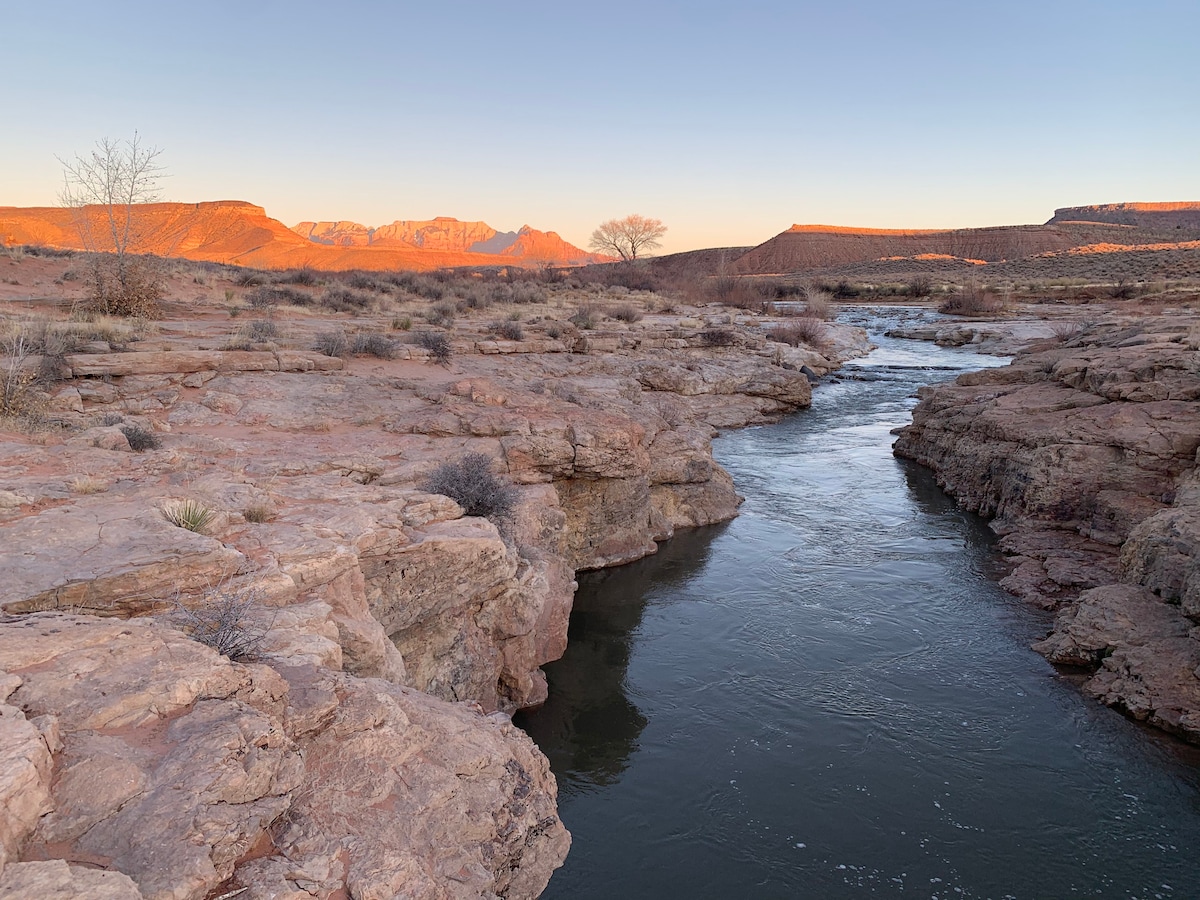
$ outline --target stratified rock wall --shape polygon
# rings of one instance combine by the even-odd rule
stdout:
[[[1193,316],[1111,319],[1062,344],[1046,343],[1018,356],[1010,366],[961,376],[954,384],[924,390],[910,426],[901,431],[894,452],[933,468],[941,485],[968,508],[990,517],[1015,565],[1004,586],[1044,607],[1062,609],[1053,634],[1036,647],[1056,663],[1100,667],[1087,688],[1106,702],[1195,741],[1200,741],[1200,630],[1193,624],[1200,621],[1200,492],[1196,479],[1200,429],[1200,324]]]

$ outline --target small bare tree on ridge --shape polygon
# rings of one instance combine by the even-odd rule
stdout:
[[[108,314],[147,316],[155,312],[161,289],[154,274],[143,261],[130,259],[130,252],[136,250],[139,238],[137,206],[161,200],[159,185],[164,169],[158,162],[162,149],[145,146],[136,130],[131,140],[123,141],[106,138],[98,141],[90,153],[59,160],[64,169],[64,186],[59,198],[62,205],[75,210],[75,222],[84,248],[93,253],[111,253],[109,260],[94,259],[91,277],[91,299],[94,310]]]
[[[660,238],[666,233],[667,227],[658,219],[633,214],[620,219],[605,221],[592,233],[588,246],[597,252],[618,257],[625,261],[635,260],[647,250],[655,249],[661,246]]]

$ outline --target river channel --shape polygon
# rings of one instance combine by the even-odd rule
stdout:
[[[881,336],[899,312],[856,311],[880,348],[814,390],[813,406],[775,425],[732,432],[716,440],[716,454],[746,498],[739,517],[728,524],[681,533],[652,557],[624,567],[581,575],[565,657],[547,668],[551,698],[541,710],[517,718],[546,754],[558,779],[560,812],[575,841],[544,898],[932,898],[1200,898],[1200,781],[1194,753],[1091,701],[1028,646],[1047,632],[1050,619],[1003,592],[995,583],[1004,570],[984,521],[955,507],[924,469],[891,456],[892,429],[908,422],[917,387],[1004,360]]]

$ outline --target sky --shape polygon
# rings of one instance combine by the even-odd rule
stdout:
[[[87,152],[99,138],[139,136],[162,151],[164,200],[249,200],[289,226],[304,220],[350,220],[369,225],[446,215],[512,230],[527,224],[584,247],[597,223],[633,213],[659,218],[669,227],[660,252],[757,244],[798,222],[898,229],[1043,223],[1061,206],[1130,201],[1200,200],[1200,8],[1198,0],[1055,0],[992,2],[913,0],[625,2],[333,2],[218,0],[195,4],[47,0],[5,5],[0,33],[6,83],[0,94],[0,206],[55,206],[62,179],[60,159]]]

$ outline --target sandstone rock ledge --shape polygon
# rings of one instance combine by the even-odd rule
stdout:
[[[740,499],[710,450],[717,429],[767,422],[810,403],[809,377],[868,349],[864,332],[830,325],[826,353],[774,344],[728,318],[718,324],[735,336],[727,346],[681,336],[678,322],[653,322],[576,340],[499,343],[457,334],[453,365],[440,368],[405,352],[393,360],[332,360],[299,350],[213,351],[187,339],[153,352],[72,355],[50,407],[58,433],[0,433],[0,780],[0,897],[80,896],[198,900],[244,887],[243,900],[309,900],[345,897],[537,897],[570,844],[555,809],[556,785],[544,758],[507,715],[546,698],[541,666],[564,652],[576,570],[618,564],[652,552],[679,527],[709,524],[735,516]],[[437,464],[483,452],[520,492],[515,521],[498,526],[421,487]],[[253,663],[235,663],[183,635],[174,610],[203,607],[224,595],[252,600],[266,629],[260,655]],[[163,511],[184,500],[212,510],[212,520],[194,532],[171,523]],[[158,447],[133,453],[130,425],[154,434]]]
[[[1190,741],[1200,743],[1200,474],[1200,320],[1188,313],[1168,316],[1105,319],[1064,343],[1044,342],[1020,354],[1008,367],[963,375],[953,384],[923,391],[912,425],[901,431],[894,452],[933,468],[940,484],[966,507],[991,518],[1015,567],[1002,586],[1045,608],[1061,610],[1051,635],[1034,647],[1054,662],[1096,670],[1084,688],[1105,702]]]

